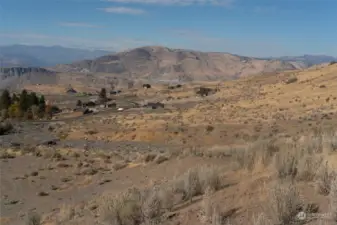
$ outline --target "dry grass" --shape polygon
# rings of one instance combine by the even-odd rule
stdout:
[[[35,213],[29,213],[28,215],[26,224],[29,225],[41,225],[41,216],[39,214]]]
[[[270,219],[263,213],[259,214],[256,218],[254,216],[253,219],[253,225],[270,225],[271,223]]]
[[[65,223],[73,219],[75,215],[75,211],[74,207],[73,207],[69,205],[62,205],[60,209],[60,211],[58,215],[57,222],[60,224]]]
[[[337,177],[336,177],[331,181],[330,194],[330,211],[332,218],[333,221],[336,222],[337,222]]]
[[[272,224],[289,225],[296,221],[296,216],[299,212],[299,208],[303,205],[299,192],[296,187],[292,184],[282,184],[278,183],[270,192],[270,203],[269,207],[270,211],[270,219],[272,220]]]
[[[214,189],[210,188],[212,187],[207,187],[209,188],[206,188],[205,193],[203,197],[201,213],[201,221],[203,224],[220,225],[224,224],[224,218],[223,214],[220,210],[218,204],[214,203],[214,200],[212,200],[212,196],[214,193]]]
[[[104,198],[102,201],[102,205],[100,208],[100,212],[103,222],[116,225],[131,225],[144,223],[147,224],[156,224],[160,223],[162,215],[171,208],[169,205],[169,200],[170,195],[164,192],[169,190],[158,189],[158,187],[154,187],[148,190],[142,191],[135,188],[131,189],[126,192],[113,197],[109,196]]]
[[[326,161],[326,163],[322,165],[317,175],[316,180],[316,188],[319,194],[326,195],[326,196],[330,194],[333,182],[333,180],[337,178],[337,174],[336,171],[335,171],[329,167],[328,163]]]
[[[257,153],[254,148],[253,146],[249,146],[245,147],[233,149],[232,148],[232,153],[235,161],[237,162],[239,170],[240,169],[245,169],[250,171],[253,170],[256,163],[257,156],[256,153]]]
[[[112,166],[115,171],[123,169],[127,167],[127,165],[129,164],[124,161],[119,161],[121,162],[117,162]]]
[[[181,193],[184,200],[192,200],[193,197],[204,194],[206,189],[209,188],[213,189],[215,191],[219,190],[222,186],[221,178],[220,177],[220,173],[218,169],[214,167],[202,167],[200,168],[194,168],[190,169],[184,174],[172,181],[173,186],[176,193]]]

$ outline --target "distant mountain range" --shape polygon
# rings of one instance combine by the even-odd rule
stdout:
[[[264,58],[267,59],[273,59],[280,60],[288,62],[299,62],[303,63],[308,67],[319,64],[332,62],[333,61],[337,61],[337,57],[322,55],[304,55],[302,56],[290,56],[276,57]]]
[[[94,51],[72,48],[67,48],[59,46],[53,46],[49,47],[43,46],[15,45],[9,46],[0,46],[0,67],[11,67],[15,66],[36,67],[52,67],[58,64],[68,64],[79,61],[84,60],[91,60],[102,56],[114,54],[114,52],[105,51],[101,50],[92,50]],[[280,60],[286,62],[296,62],[302,64],[302,66],[307,67],[312,66],[317,64],[326,63],[333,61],[337,61],[337,57],[328,56],[324,55],[304,55],[302,56],[290,56],[278,57],[258,58],[265,60]]]
[[[141,47],[118,53],[112,53],[104,51],[93,51],[60,47],[60,46],[47,47],[35,46],[13,45],[15,46],[0,47],[0,88],[21,87],[27,84],[48,84],[52,85],[60,84],[59,72],[76,74],[80,77],[82,84],[93,84],[93,77],[98,78],[100,73],[103,77],[102,83],[108,83],[110,78],[142,80],[146,80],[150,82],[174,81],[206,81],[227,80],[250,76],[258,74],[273,74],[287,70],[305,69],[313,65],[337,61],[337,59],[331,56],[309,55],[294,57],[287,56],[278,58],[256,58],[240,56],[227,53],[213,52],[205,52],[182,49],[174,49],[161,46],[149,46]],[[65,82],[69,84],[70,80],[65,79]]]
[[[92,59],[112,53],[107,51],[97,50],[92,50],[94,51],[72,48],[67,48],[59,46],[53,46],[49,47],[41,46],[15,45],[9,46],[0,46],[0,67],[14,67],[18,66],[33,67],[47,67],[54,66],[58,64],[62,64],[69,63],[76,61],[88,59]]]

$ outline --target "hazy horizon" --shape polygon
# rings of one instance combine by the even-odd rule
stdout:
[[[337,1],[327,0],[276,0],[272,1],[262,0],[158,0],[60,0],[56,1],[36,0],[3,0],[0,4],[0,45],[22,44],[35,45],[60,45],[65,47],[119,51],[136,47],[157,45],[173,48],[191,49],[200,51],[225,52],[246,56],[265,57],[294,56],[308,54],[337,56],[337,30],[333,29],[337,20]]]
[[[18,44],[0,45],[0,48],[5,47],[21,46],[36,47],[44,47],[48,48],[57,47],[69,49],[80,50],[96,52],[94,51],[100,51],[113,54],[118,53],[123,51],[125,50],[115,51],[111,51],[103,49],[90,48],[78,47],[70,47],[64,46],[60,44],[50,45],[24,44],[16,43]],[[211,51],[205,51],[196,49],[180,48],[175,48],[173,46],[172,49],[180,49],[187,50],[204,52],[225,53],[242,56],[244,57],[263,58],[273,58],[292,57],[313,56],[327,56],[337,58],[337,56],[333,55],[318,54],[314,54],[308,53],[300,55],[290,55],[272,56],[274,55],[268,56],[264,56],[244,55],[236,54],[231,52]],[[130,49],[146,47],[150,46],[152,45],[143,45],[145,46],[140,46],[128,49],[124,49],[126,50],[130,50]],[[163,47],[171,48],[172,47],[162,45],[160,46]],[[0,55],[1,57],[1,53],[0,51]]]

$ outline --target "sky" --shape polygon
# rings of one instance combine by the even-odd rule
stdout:
[[[308,54],[320,54],[337,56],[337,0],[0,0],[0,45],[22,44],[51,46],[56,45],[88,49],[100,49],[112,51],[121,51],[141,46],[158,45],[174,48],[178,48],[218,52],[225,52],[242,55],[259,57],[280,56],[290,56]]]

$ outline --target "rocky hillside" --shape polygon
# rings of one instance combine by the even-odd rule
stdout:
[[[57,73],[43,68],[33,67],[11,67],[9,68],[0,68],[0,89],[8,88],[11,89],[19,88],[25,85],[30,84],[57,84],[58,80]]]
[[[154,80],[175,80],[177,79],[185,81],[198,80],[210,80],[233,79],[260,73],[265,73],[303,68],[301,64],[293,62],[286,62],[278,60],[265,60],[239,56],[222,53],[200,52],[196,51],[177,49],[170,49],[165,47],[153,46],[147,46],[111,55],[107,55],[93,60],[86,60],[64,65],[59,65],[54,69],[64,72],[96,72],[124,75],[130,76],[136,78],[144,78]]]
[[[269,59],[280,60],[288,62],[294,62],[301,63],[307,67],[310,67],[316,65],[328,63],[335,61],[337,61],[337,58],[332,56],[322,55],[305,55],[301,56],[285,56],[277,58],[266,58]]]

